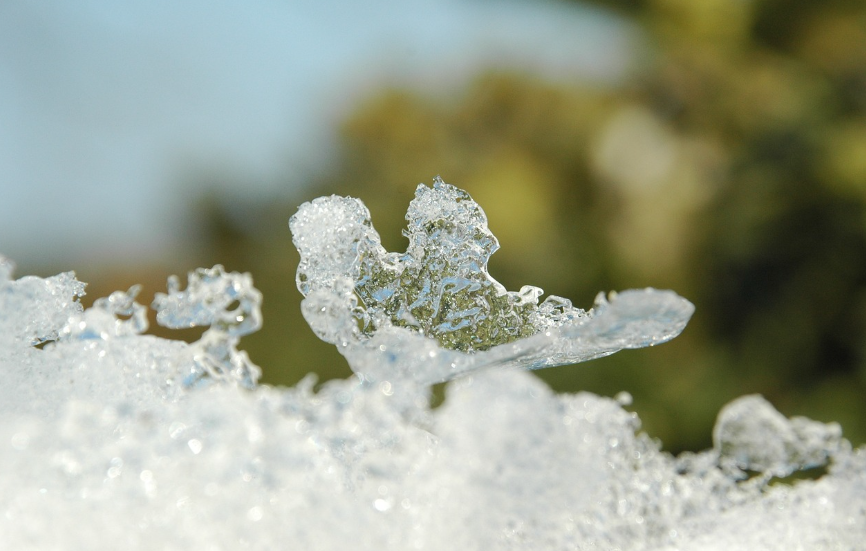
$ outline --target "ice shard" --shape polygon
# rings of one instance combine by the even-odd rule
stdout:
[[[539,303],[542,289],[526,285],[518,291],[508,291],[487,272],[488,259],[499,247],[482,209],[467,193],[437,178],[431,188],[420,184],[406,214],[408,249],[402,254],[385,251],[364,204],[357,199],[335,196],[320,198],[302,205],[290,221],[294,242],[301,255],[296,281],[305,298],[302,307],[305,318],[320,338],[338,345],[355,371],[380,377],[399,373],[425,383],[440,382],[474,370],[498,366],[519,366],[531,369],[581,362],[629,348],[640,348],[665,342],[681,333],[694,309],[692,303],[670,291],[646,289],[599,295],[589,312],[573,306],[570,300],[552,295]],[[407,340],[429,349],[423,365],[413,366],[416,353],[403,350]],[[420,339],[434,341],[424,346]]]

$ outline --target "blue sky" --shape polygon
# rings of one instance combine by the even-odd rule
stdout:
[[[298,1],[255,0],[217,3],[202,0],[133,2],[44,0],[0,3],[0,253],[23,262],[64,264],[149,261],[171,253],[184,234],[184,208],[199,191],[190,176],[204,172],[225,175],[224,182],[243,182],[243,187],[226,191],[247,198],[289,192],[326,164],[336,123],[359,101],[387,83],[415,87],[431,92],[455,90],[479,71],[496,67],[523,70],[553,79],[612,81],[621,75],[629,59],[629,34],[615,17],[570,4],[527,0],[421,0],[348,2],[336,0]]]

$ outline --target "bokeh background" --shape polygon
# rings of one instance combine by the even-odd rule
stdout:
[[[264,329],[241,342],[270,384],[291,385],[312,370],[323,380],[351,374],[336,350],[316,339],[300,315],[294,272],[298,258],[285,222],[301,202],[323,194],[348,194],[365,200],[387,249],[404,250],[403,217],[416,185],[437,175],[466,190],[483,206],[502,247],[490,262],[490,272],[511,290],[530,283],[589,308],[597,291],[651,286],[674,289],[698,307],[683,336],[657,349],[625,352],[589,363],[543,370],[536,374],[559,391],[630,392],[647,431],[673,452],[708,448],[714,416],[725,402],[746,393],[762,393],[784,413],[838,422],[855,445],[866,441],[866,2],[856,0],[599,0],[594,1],[456,0],[351,3],[254,1],[219,7],[200,1],[121,4],[93,0],[70,4],[50,1],[0,4],[0,249],[19,264],[18,274],[48,275],[72,268],[89,286],[86,301],[142,282],[144,303],[163,288],[166,276],[217,263],[251,273],[264,295]]]

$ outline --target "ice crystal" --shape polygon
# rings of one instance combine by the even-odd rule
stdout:
[[[838,424],[824,424],[801,417],[786,418],[773,408],[771,404],[761,396],[751,395],[742,397],[725,406],[720,412],[713,434],[715,451],[719,456],[721,465],[728,468],[761,472],[774,476],[786,476],[797,470],[825,465],[829,456],[840,446],[841,430]]]
[[[145,307],[137,303],[135,299],[140,291],[140,285],[135,285],[125,292],[117,291],[108,296],[100,298],[95,301],[93,307],[79,314],[70,316],[60,331],[59,336],[81,339],[106,339],[116,336],[136,335],[145,331],[148,327]]]
[[[488,228],[484,211],[467,193],[436,178],[432,189],[420,184],[407,212],[409,247],[403,254],[385,252],[365,206],[357,199],[336,196],[319,198],[302,206],[289,222],[301,258],[296,277],[298,288],[305,296],[301,311],[320,338],[339,345],[356,371],[370,372],[363,350],[392,349],[391,362],[405,373],[411,354],[398,353],[409,332],[434,339],[443,350],[442,361],[430,362],[413,376],[425,382],[436,382],[482,367],[512,364],[534,369],[589,360],[627,348],[638,348],[665,342],[681,332],[693,312],[693,305],[673,292],[644,289],[597,297],[594,309],[587,311],[573,307],[570,300],[552,295],[539,304],[542,289],[525,285],[519,292],[508,291],[487,273],[487,263],[499,244]]]
[[[168,281],[168,294],[157,293],[153,303],[159,325],[175,329],[207,325],[207,329],[200,340],[194,344],[194,355],[195,367],[185,380],[185,384],[192,385],[206,376],[234,381],[252,389],[260,375],[260,369],[250,361],[247,353],[236,349],[240,337],[257,331],[261,326],[261,294],[253,286],[250,274],[226,273],[222,265],[217,265],[210,269],[198,269],[188,275],[188,286],[185,291],[181,291],[179,279],[173,275]]]

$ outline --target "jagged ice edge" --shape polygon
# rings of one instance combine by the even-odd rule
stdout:
[[[471,353],[447,349],[432,338],[380,318],[375,320],[375,329],[370,335],[359,329],[359,320],[364,319],[366,304],[359,303],[358,288],[365,284],[363,272],[370,258],[388,265],[411,264],[424,254],[415,252],[420,216],[425,227],[431,224],[472,225],[469,229],[459,227],[451,232],[461,238],[480,235],[485,249],[472,265],[482,277],[500,293],[507,291],[486,272],[487,259],[498,247],[482,210],[467,194],[437,178],[432,190],[421,184],[408,211],[410,248],[403,256],[385,251],[364,204],[358,199],[338,196],[322,197],[301,205],[289,223],[294,242],[301,255],[296,281],[299,289],[305,296],[301,306],[304,317],[319,337],[338,346],[354,371],[369,379],[408,378],[424,384],[439,383],[469,372],[496,367],[518,367],[534,369],[577,363],[612,354],[619,350],[657,345],[674,338],[684,329],[695,308],[690,302],[671,291],[647,288],[597,296],[594,308],[588,312],[572,309],[565,322],[558,324],[542,319],[531,336]],[[518,293],[509,293],[519,301],[536,301],[541,289],[527,286]],[[557,303],[564,301],[570,309],[570,301],[555,296]]]

